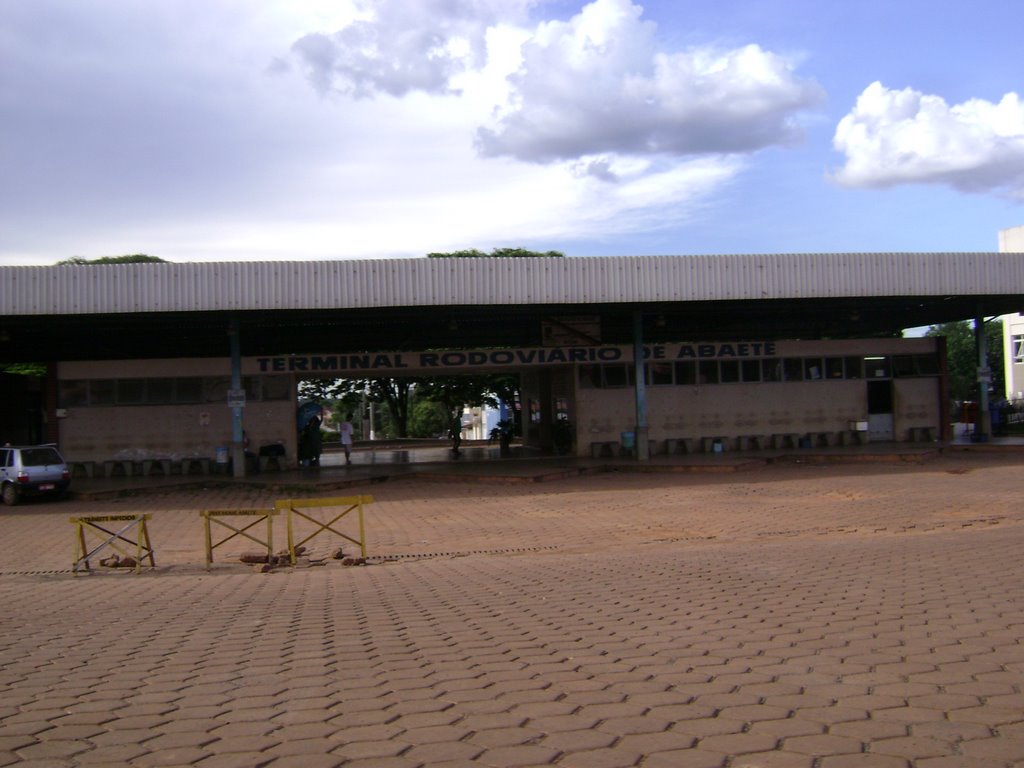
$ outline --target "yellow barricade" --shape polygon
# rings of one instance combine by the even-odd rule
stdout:
[[[148,559],[150,567],[155,567],[154,551],[149,538],[146,522],[152,518],[148,513],[138,515],[122,515],[71,517],[69,521],[76,526],[73,573],[77,573],[80,569],[91,570],[89,560],[108,547],[125,556],[131,555],[119,542],[134,547],[135,572],[139,573],[143,559]],[[86,545],[86,531],[98,535],[103,540],[91,550]],[[100,523],[125,522],[125,525],[116,530],[109,530]],[[125,535],[131,528],[137,528],[136,539],[132,540]]]
[[[273,555],[273,516],[277,514],[277,509],[215,509],[200,511],[200,515],[204,518],[206,569],[209,570],[213,561],[213,550],[238,536],[242,536],[261,546],[265,546],[268,556]],[[231,531],[226,537],[214,543],[211,527],[211,521]],[[233,518],[236,517],[256,517],[253,521],[241,528],[236,527],[220,518]],[[266,540],[262,540],[247,531],[264,521],[267,525]]]
[[[362,557],[366,558],[365,524],[363,506],[373,502],[373,496],[365,496],[277,500],[274,507],[278,511],[287,510],[287,523],[288,549],[292,565],[296,563],[296,548],[304,544],[319,534],[328,531],[350,542],[359,545]],[[359,535],[357,539],[333,527],[343,518],[353,511],[357,511]],[[317,526],[315,531],[299,541],[295,541],[293,520],[297,516]],[[343,511],[337,514],[326,523],[301,510],[344,507]]]

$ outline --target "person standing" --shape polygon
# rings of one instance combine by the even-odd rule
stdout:
[[[351,465],[351,450],[353,442],[353,426],[351,422],[352,414],[349,412],[339,426],[341,444],[344,451],[347,465]]]

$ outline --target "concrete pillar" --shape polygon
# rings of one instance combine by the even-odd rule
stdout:
[[[236,404],[231,406],[232,412],[232,440],[231,445],[232,473],[235,478],[245,477],[246,471],[243,430],[243,406]],[[231,389],[237,392],[242,389],[240,331],[237,319],[231,319],[229,330],[231,367]]]
[[[634,431],[635,435],[635,454],[638,461],[646,461],[650,459],[650,454],[648,438],[649,432],[647,418],[646,389],[644,374],[645,363],[644,358],[643,329],[642,316],[641,311],[635,311],[633,315],[633,336],[635,379],[635,402],[636,422]]]

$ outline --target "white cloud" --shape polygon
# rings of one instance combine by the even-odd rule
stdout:
[[[658,52],[655,23],[642,19],[643,8],[627,0],[594,0],[568,21],[548,21],[518,35],[518,56],[502,55],[502,61],[513,68],[503,86],[491,92],[495,118],[476,132],[477,149],[484,157],[509,156],[523,161],[546,163],[605,153],[683,156],[747,152],[800,139],[799,115],[822,99],[822,90],[812,81],[798,78],[787,59],[753,44],[729,50],[705,47],[679,52]],[[331,34],[310,33],[292,47],[312,85],[321,93],[340,92],[363,98],[385,93],[398,98],[417,91],[440,95],[457,93],[459,77],[483,70],[499,42],[488,34],[521,20],[529,1],[437,0],[410,5],[399,0],[382,0],[365,8],[365,15]]]
[[[418,0],[414,4],[403,0],[378,0],[359,3],[359,16],[332,34],[316,32],[305,35],[295,42],[293,49],[310,81],[320,93],[335,91],[368,98],[380,92],[399,97],[415,91],[443,94],[456,92],[452,81],[465,71],[482,65],[486,57],[486,35],[488,27],[509,14],[515,15],[525,7],[525,0],[510,2],[498,0]]]
[[[944,184],[965,192],[1007,192],[1016,196],[1024,196],[1024,105],[1017,93],[1008,93],[996,104],[978,98],[950,106],[939,96],[924,94],[909,88],[894,91],[875,81],[864,90],[852,111],[839,122],[833,140],[834,148],[846,155],[845,164],[833,176],[844,186],[878,188],[910,183]]]
[[[569,21],[543,22],[523,48],[523,64],[509,79],[513,89],[511,102],[500,112],[495,125],[477,131],[478,148],[486,156],[506,155],[530,162],[548,162],[598,153],[689,155],[749,152],[773,145],[793,143],[800,135],[797,115],[818,102],[823,94],[814,82],[797,78],[787,60],[754,44],[726,51],[705,46],[677,53],[657,52],[656,25],[641,19],[642,8],[626,0],[595,0]]]

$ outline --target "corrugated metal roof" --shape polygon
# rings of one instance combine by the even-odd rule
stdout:
[[[465,258],[281,262],[189,263],[0,267],[0,315],[81,314],[200,311],[353,308],[462,305],[581,304],[890,296],[1011,295],[1024,293],[1024,253],[837,253],[698,256],[529,258]]]

